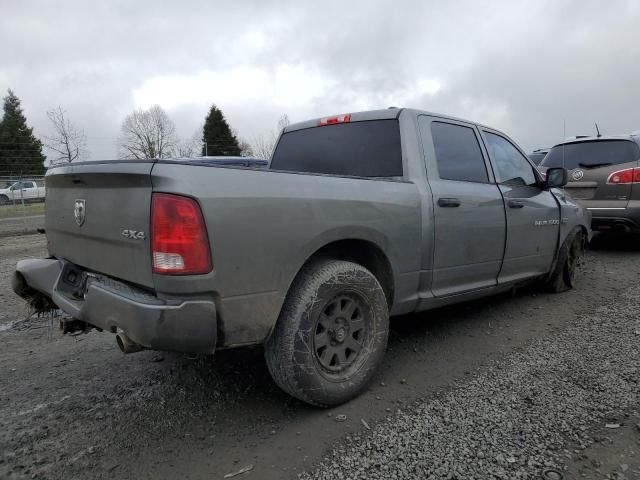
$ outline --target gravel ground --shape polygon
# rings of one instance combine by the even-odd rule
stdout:
[[[394,320],[384,365],[369,389],[351,403],[329,410],[313,409],[284,395],[270,380],[259,348],[220,351],[213,357],[188,358],[181,355],[152,352],[121,355],[111,334],[94,332],[76,337],[61,336],[46,318],[25,318],[25,304],[9,291],[9,278],[17,259],[46,255],[44,236],[0,237],[0,479],[90,479],[94,478],[217,479],[251,465],[253,469],[235,478],[295,479],[302,470],[304,478],[428,478],[424,471],[443,468],[434,478],[447,478],[454,465],[460,470],[449,478],[497,478],[492,473],[504,470],[503,478],[514,478],[519,468],[527,472],[525,478],[538,478],[546,463],[564,472],[566,478],[635,478],[640,467],[638,419],[638,352],[636,286],[640,273],[640,241],[600,241],[590,253],[578,289],[559,295],[541,294],[531,289]]]
[[[324,460],[312,474],[300,475],[302,479],[485,478],[514,479],[537,478],[550,470],[572,473],[572,478],[605,478],[598,457],[590,458],[586,451],[595,445],[611,442],[611,433],[626,425],[635,430],[633,450],[640,449],[640,288],[635,285],[617,299],[597,308],[595,313],[574,318],[564,331],[550,338],[541,339],[487,368],[467,383],[425,402],[419,402],[380,424],[368,435],[351,437]],[[622,462],[606,478],[640,478],[640,453],[628,462]],[[571,460],[585,461],[589,465],[576,471]]]

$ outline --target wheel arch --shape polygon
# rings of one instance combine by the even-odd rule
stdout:
[[[284,292],[284,298],[280,306],[277,317],[265,339],[266,342],[273,332],[286,302],[286,298],[303,270],[309,265],[317,261],[331,259],[355,262],[368,270],[376,277],[383,290],[390,311],[393,304],[395,295],[395,280],[393,267],[383,248],[376,242],[369,239],[351,237],[332,240],[315,249],[306,258],[291,277]]]
[[[331,259],[349,261],[359,264],[371,272],[376,278],[384,291],[389,309],[392,307],[395,293],[395,285],[393,269],[390,261],[382,248],[372,241],[361,239],[351,238],[333,241],[316,250],[303,264],[299,269],[298,273],[306,266],[315,261],[322,259]]]

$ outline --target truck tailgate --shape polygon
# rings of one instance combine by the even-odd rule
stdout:
[[[115,161],[102,163],[89,163],[51,168],[46,177],[47,194],[45,222],[49,253],[54,256],[65,259],[81,267],[144,286],[153,287],[149,238],[150,210],[152,187],[150,173],[153,166],[153,161]]]

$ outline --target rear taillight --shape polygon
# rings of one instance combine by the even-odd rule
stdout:
[[[322,126],[342,123],[346,123],[350,122],[350,119],[351,115],[349,114],[342,114],[344,115],[340,115],[331,117],[327,117],[320,119],[319,124],[317,125]]]
[[[153,272],[158,274],[175,275],[185,275],[206,274],[212,270],[211,257],[207,233],[201,211],[197,202],[190,198],[176,195],[160,193],[154,193],[152,197],[151,214],[151,243]]]
[[[630,168],[611,173],[607,179],[607,184],[617,185],[621,184],[625,184],[640,183],[640,168]]]

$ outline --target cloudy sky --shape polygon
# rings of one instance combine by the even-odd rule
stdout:
[[[59,105],[66,109],[71,120],[85,131],[91,158],[114,158],[117,154],[117,139],[123,118],[134,109],[159,104],[168,111],[182,137],[189,137],[200,128],[210,104],[218,105],[241,137],[250,142],[257,136],[274,129],[279,115],[286,113],[294,121],[331,114],[391,106],[407,106],[464,117],[502,129],[528,150],[553,144],[563,138],[563,122],[568,135],[593,132],[595,120],[605,134],[640,130],[640,1],[512,1],[324,1],[316,2],[219,1],[60,1],[0,0],[0,91],[10,88],[21,98],[26,116],[38,135],[50,133],[45,111]]]

